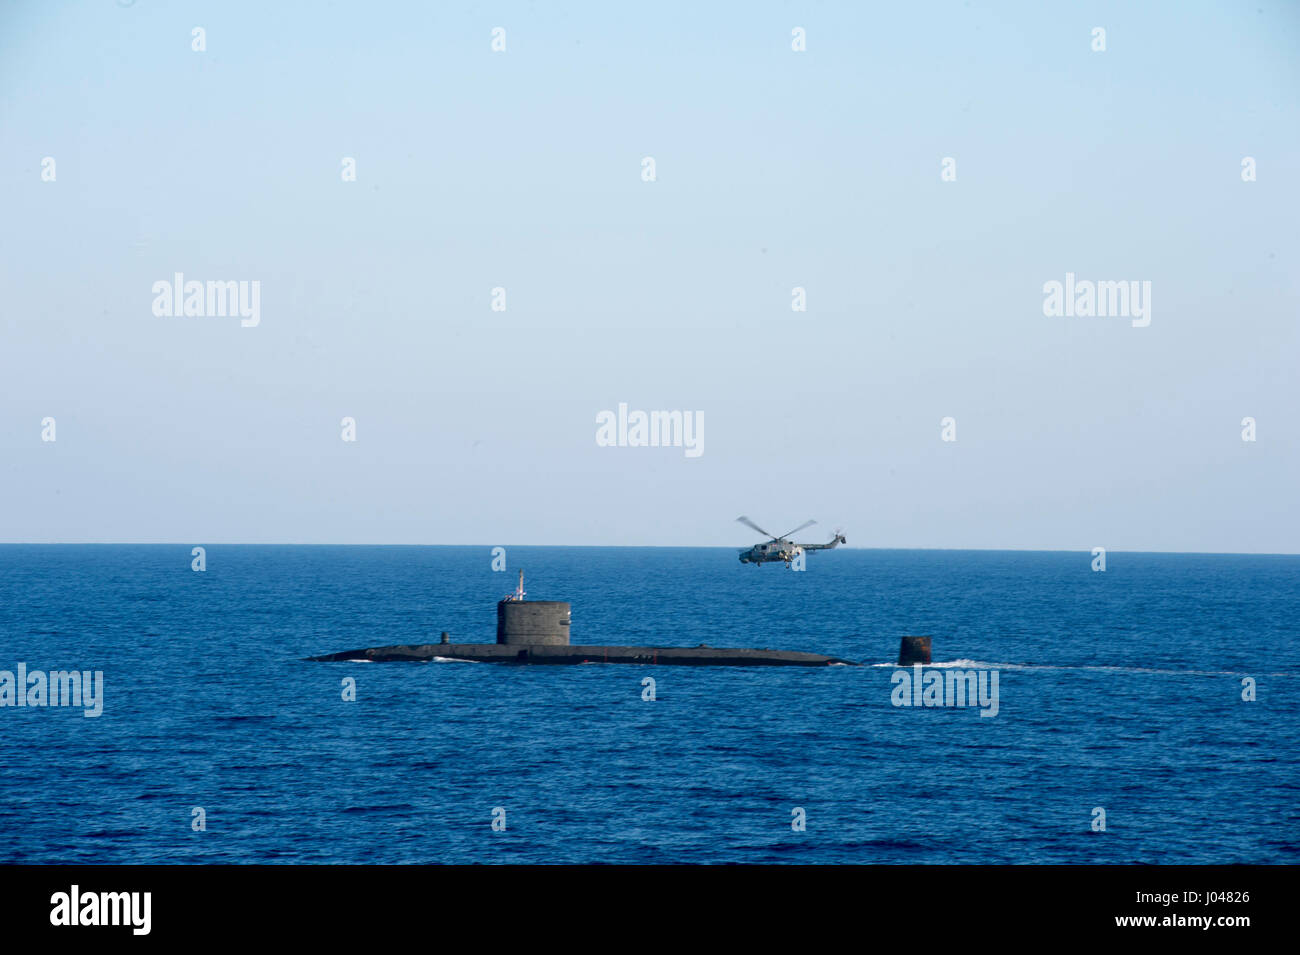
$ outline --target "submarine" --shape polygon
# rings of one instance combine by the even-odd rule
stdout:
[[[497,603],[497,631],[495,644],[456,644],[444,630],[439,643],[383,646],[352,650],[305,658],[317,662],[424,662],[446,660],[517,664],[569,665],[599,663],[695,666],[807,666],[858,665],[835,657],[800,651],[716,648],[701,644],[693,648],[637,646],[573,645],[570,640],[571,610],[569,602],[525,600],[522,570],[517,590]]]

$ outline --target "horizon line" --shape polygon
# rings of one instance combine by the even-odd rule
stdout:
[[[253,542],[219,541],[204,543],[153,540],[149,541],[0,541],[0,547],[39,546],[77,546],[222,547],[403,547],[418,548],[455,547],[533,547],[611,549],[691,549],[739,551],[749,549],[732,545],[665,544],[571,544],[395,543],[365,542],[340,543],[289,541],[267,541]],[[915,551],[1001,553],[1049,553],[1092,554],[1092,548],[978,547],[874,547],[840,545],[840,550],[883,551]],[[1140,550],[1107,547],[1105,553],[1201,556],[1232,556],[1297,557],[1300,552],[1250,551]]]

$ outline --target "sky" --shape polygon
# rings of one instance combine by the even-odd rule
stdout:
[[[297,3],[92,0],[0,4],[0,542],[735,545],[758,542],[737,515],[779,531],[814,517],[809,542],[843,528],[850,546],[1295,553],[1300,547],[1300,395],[1297,324],[1300,313],[1300,5],[1288,3]],[[1121,316],[1046,315],[1044,285],[1075,280],[1150,282],[1149,325]],[[259,282],[259,318],[155,315],[155,282],[185,280]],[[700,449],[599,445],[597,415],[628,408],[689,412],[702,424]]]

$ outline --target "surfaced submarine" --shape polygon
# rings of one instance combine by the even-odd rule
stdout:
[[[810,666],[855,665],[847,661],[824,655],[795,651],[715,648],[702,644],[693,648],[633,646],[576,645],[570,643],[571,608],[569,602],[525,600],[522,570],[517,591],[498,602],[496,644],[453,644],[445,631],[437,644],[397,645],[360,649],[306,658],[318,662],[366,661],[377,662],[426,662],[436,660],[453,660],[521,664],[565,664],[614,663],[653,665],[723,666]]]

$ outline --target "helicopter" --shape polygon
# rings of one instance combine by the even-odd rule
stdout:
[[[772,539],[739,551],[739,559],[741,563],[750,563],[756,566],[766,562],[783,561],[788,568],[792,561],[805,552],[834,549],[838,544],[846,543],[846,539],[838,529],[829,543],[823,544],[796,544],[787,538],[793,534],[816,523],[816,520],[810,520],[781,536],[772,535],[745,516],[741,516],[736,520]]]

